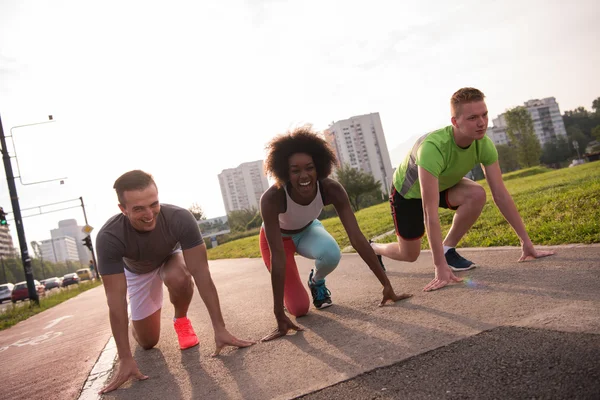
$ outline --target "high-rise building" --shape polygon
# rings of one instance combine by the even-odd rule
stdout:
[[[225,169],[218,176],[221,191],[226,213],[230,213],[231,211],[255,208],[259,209],[259,203],[262,193],[268,189],[268,181],[263,168],[263,161],[260,160],[241,164],[237,168]]]
[[[531,116],[535,133],[539,140],[542,147],[546,142],[554,140],[560,135],[566,137],[566,131],[560,110],[555,98],[551,97],[539,100],[537,99],[526,101],[524,106]],[[488,129],[488,134],[492,139],[495,144],[507,144],[511,141],[506,132],[507,126],[505,114],[500,114],[497,118],[493,119],[493,127]]]
[[[87,235],[82,232],[83,227],[78,225],[76,219],[59,220],[58,229],[51,230],[51,238],[58,238],[67,236],[74,239],[77,251],[79,261],[84,264],[87,265],[91,257],[90,251],[83,244],[83,238]]]
[[[55,237],[54,238],[41,241],[41,251],[43,259],[51,262],[62,262],[71,261],[75,262],[80,261],[75,240],[73,237],[67,236]]]
[[[7,258],[11,258],[15,257],[15,249],[13,243],[12,237],[10,233],[9,227],[5,225],[6,226],[0,226],[0,256]]]
[[[325,138],[334,150],[340,164],[348,164],[354,168],[370,173],[377,180],[381,182],[382,191],[389,194],[393,171],[379,113],[371,113],[365,115],[355,116],[345,120],[333,122],[325,132]]]

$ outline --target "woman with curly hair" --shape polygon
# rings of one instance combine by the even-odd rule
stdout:
[[[330,293],[325,284],[325,277],[337,267],[341,257],[340,247],[317,218],[325,205],[333,205],[348,235],[352,245],[383,285],[383,298],[380,305],[408,298],[408,294],[396,295],[389,280],[369,243],[360,230],[345,190],[341,184],[329,177],[336,162],[335,155],[324,139],[312,130],[308,125],[276,137],[267,145],[266,172],[276,179],[276,183],[263,193],[260,202],[260,207],[263,223],[260,234],[260,247],[263,260],[271,273],[274,301],[274,311],[278,326],[275,331],[263,338],[263,342],[283,336],[290,330],[302,330],[285,315],[284,304],[288,312],[297,317],[305,315],[309,308],[309,298],[300,278],[294,258],[296,251],[299,255],[315,260],[315,268],[309,273],[308,282],[315,308],[321,309],[332,305]]]

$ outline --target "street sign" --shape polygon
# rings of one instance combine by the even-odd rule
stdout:
[[[88,235],[90,234],[93,229],[93,227],[89,225],[85,225],[82,229],[82,232]]]
[[[577,141],[573,141],[572,143],[574,148],[577,149],[579,149],[579,145]]]

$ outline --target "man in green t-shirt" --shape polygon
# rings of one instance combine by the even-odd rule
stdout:
[[[503,183],[501,170],[498,163],[498,153],[492,141],[486,134],[488,123],[488,113],[482,92],[474,88],[462,88],[452,95],[451,101],[452,125],[429,133],[418,139],[411,151],[395,172],[390,200],[398,243],[384,244],[371,243],[376,255],[413,263],[420,255],[421,239],[426,229],[435,267],[435,277],[423,290],[428,291],[439,289],[452,282],[462,281],[451,271],[464,271],[475,267],[474,263],[456,253],[455,247],[479,216],[486,201],[486,193],[482,186],[464,177],[478,162],[482,166],[494,200],[500,211],[519,237],[523,249],[519,262],[555,254],[550,251],[539,251],[534,248],[513,200]],[[452,226],[443,242],[437,207],[456,210]]]

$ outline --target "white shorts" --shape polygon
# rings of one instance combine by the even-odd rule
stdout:
[[[136,274],[125,269],[124,271],[127,282],[127,289],[129,297],[129,303],[131,311],[131,318],[135,321],[143,319],[151,315],[161,308],[163,304],[163,282],[161,276],[161,272],[164,266],[164,264],[155,270],[145,274]],[[175,254],[182,250],[177,250],[172,253]]]
[[[129,297],[129,303],[131,311],[131,317],[134,321],[143,319],[151,315],[162,307],[163,297],[163,282],[160,273],[161,267],[149,273],[143,274],[135,274],[125,269],[125,274],[127,281],[127,289]]]

